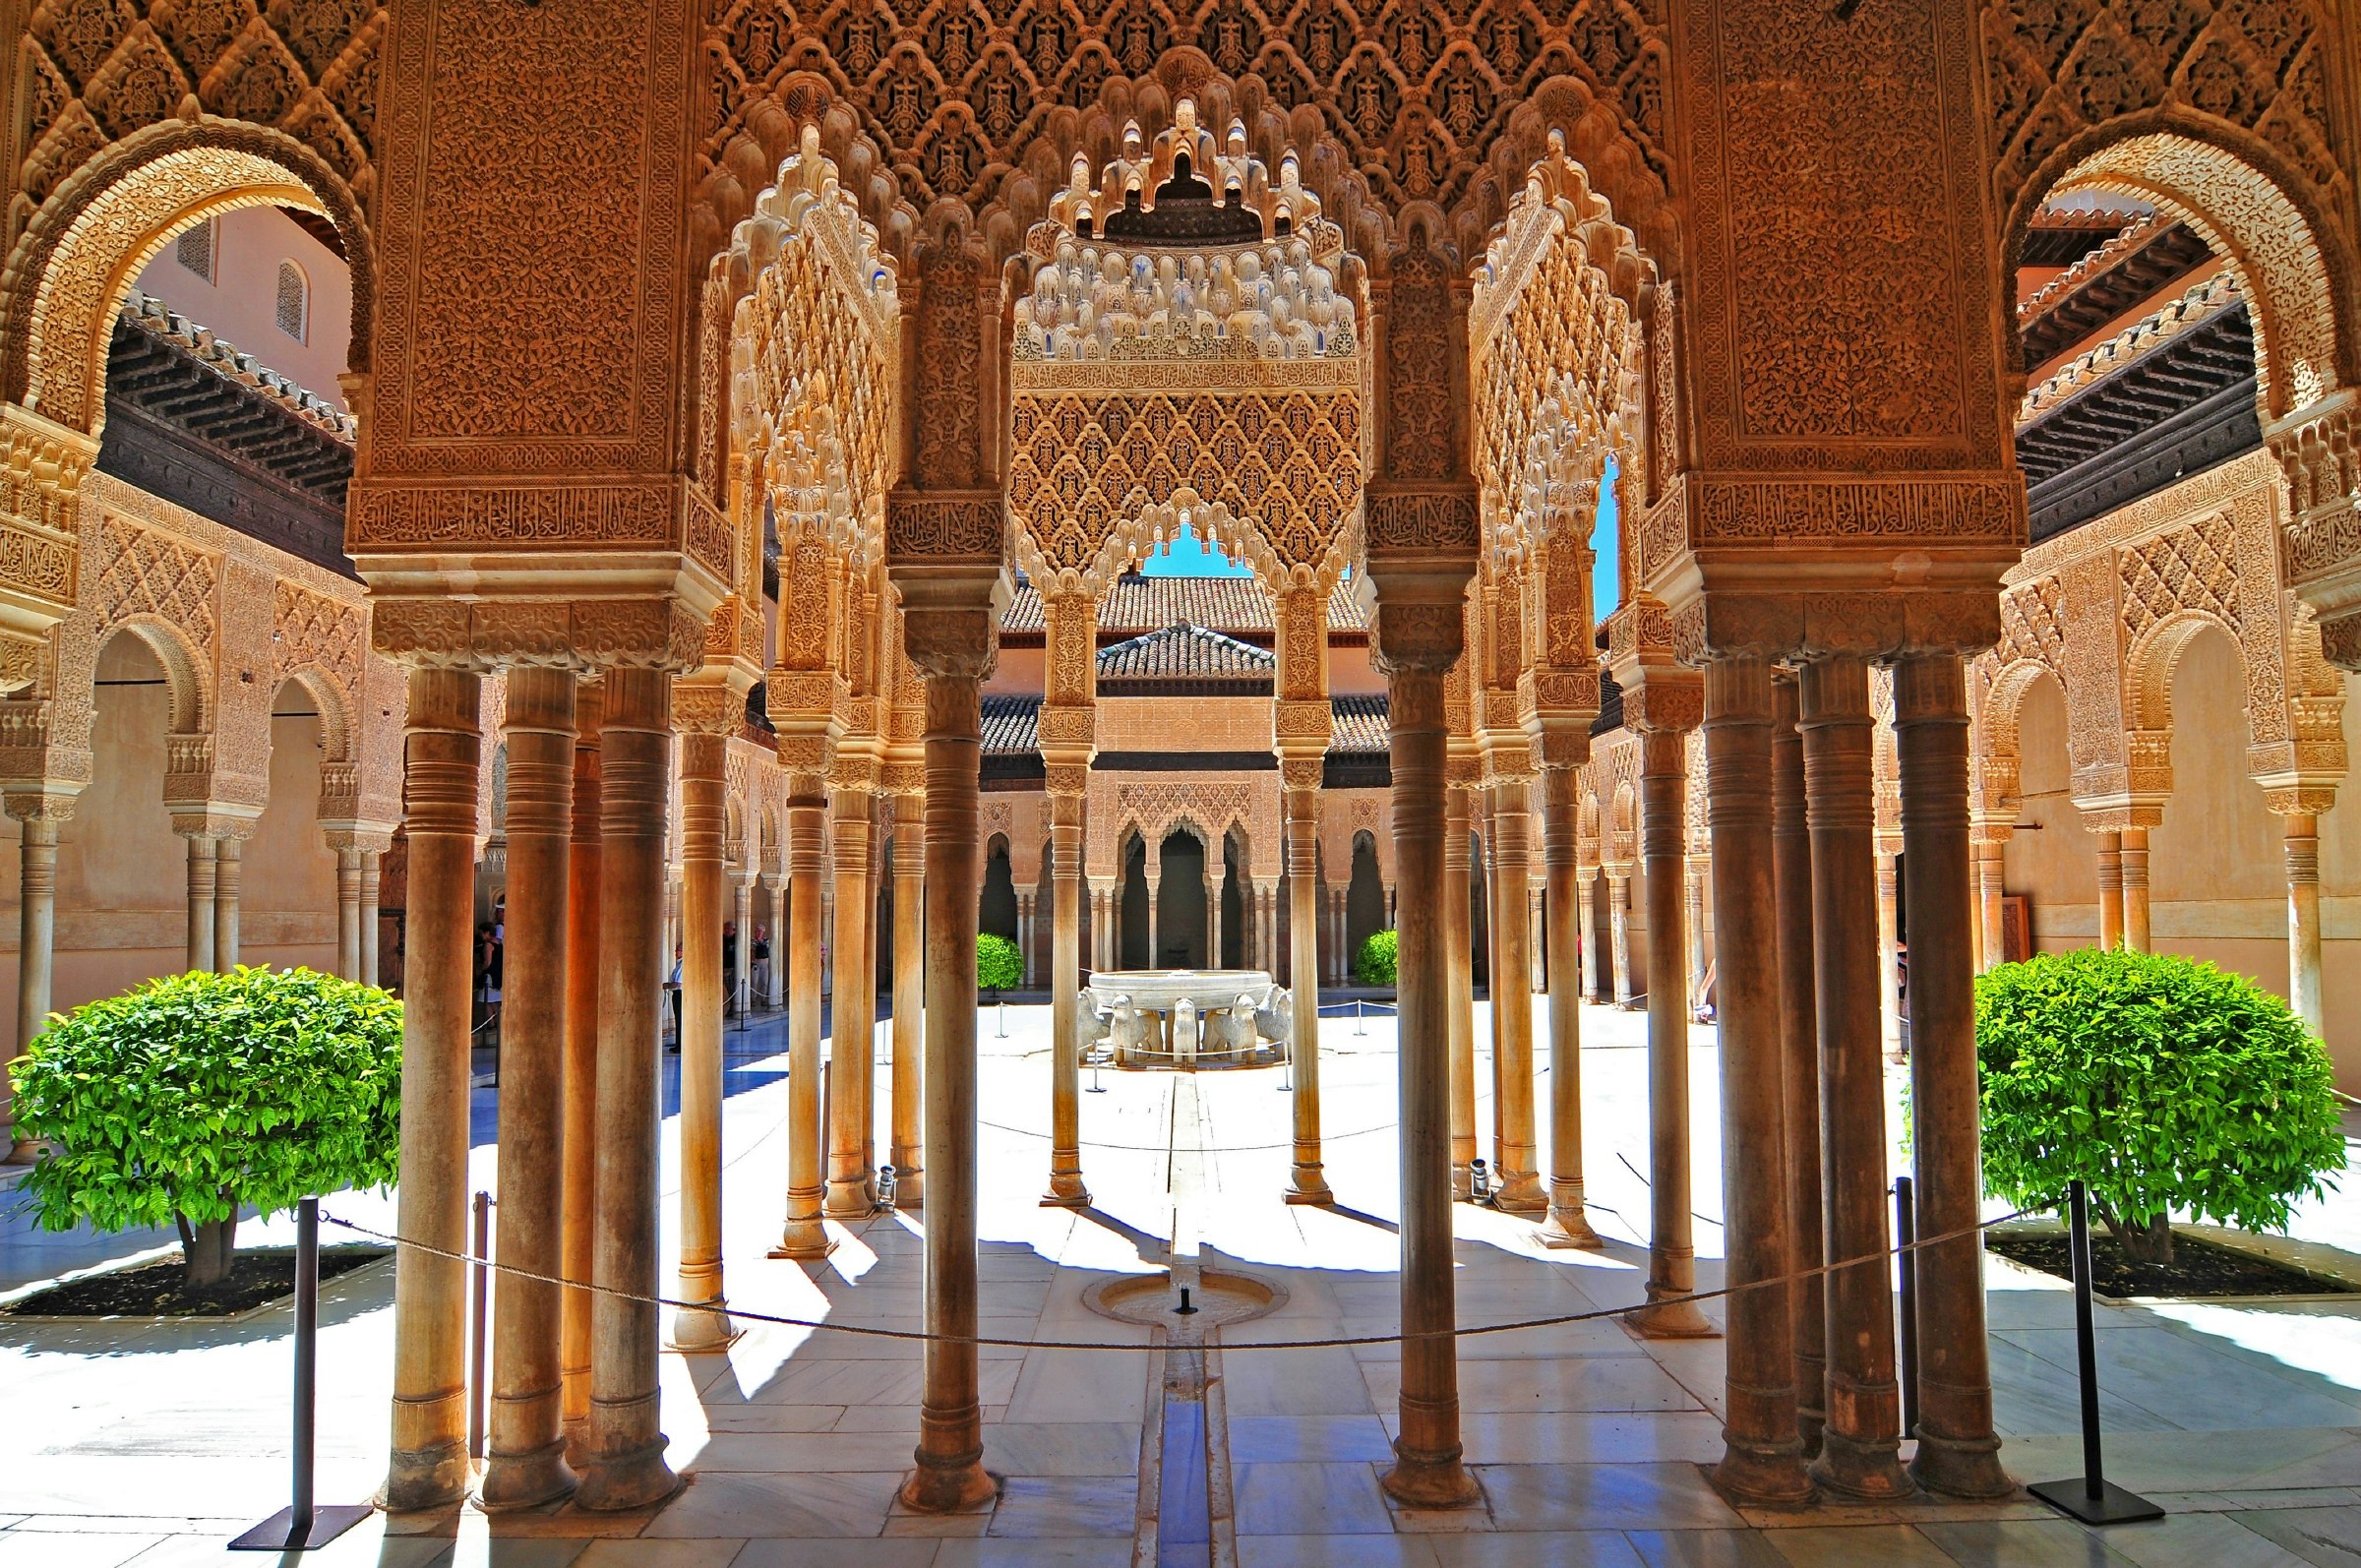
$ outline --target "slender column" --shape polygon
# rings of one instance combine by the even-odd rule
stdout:
[[[1281,948],[1279,936],[1279,897],[1276,879],[1258,885],[1258,900],[1262,922],[1260,947],[1265,967],[1277,975]]]
[[[468,1488],[465,1267],[456,1259],[467,1249],[467,1176],[473,881],[480,744],[478,675],[464,670],[418,668],[408,674],[404,789],[408,877],[397,1230],[428,1247],[397,1247],[392,1453],[384,1503],[392,1513],[440,1508],[458,1501]]]
[[[20,1055],[45,1027],[51,1009],[54,938],[55,873],[59,822],[72,813],[74,802],[70,795],[31,794],[8,798],[6,812],[21,822],[21,870],[19,997],[16,1044]],[[5,1063],[0,1063],[0,1160],[15,1160],[18,1152],[13,1135],[13,1089]]]
[[[735,888],[735,919],[738,948],[734,1004],[743,1019],[752,1008],[753,893],[755,874],[750,870],[733,877]]]
[[[1489,1135],[1495,1181],[1502,1162],[1507,1101],[1502,1079],[1503,1035],[1506,1024],[1506,1008],[1502,1005],[1503,988],[1500,939],[1503,925],[1499,905],[1498,828],[1490,819],[1488,795],[1475,803],[1483,813],[1487,829],[1480,847],[1480,862],[1472,868],[1483,881],[1491,1075],[1493,1079]]]
[[[1513,774],[1503,776],[1491,791],[1497,889],[1495,949],[1499,957],[1492,988],[1493,1014],[1496,1021],[1495,1095],[1500,1114],[1496,1206],[1505,1212],[1537,1215],[1546,1212],[1549,1202],[1539,1177],[1537,1154],[1529,913],[1531,908],[1527,832],[1528,779]]]
[[[1286,850],[1294,937],[1291,954],[1293,1061],[1294,1065],[1293,1123],[1294,1151],[1290,1185],[1283,1197],[1290,1203],[1329,1204],[1335,1199],[1322,1171],[1318,1060],[1318,855],[1317,832],[1320,763],[1285,760]]]
[[[819,777],[797,775],[790,782],[796,793],[787,803],[789,890],[789,1022],[788,1188],[782,1237],[770,1256],[810,1260],[824,1258],[835,1246],[820,1221],[825,1176],[820,1162],[821,1133],[820,1048],[822,875],[825,803]]]
[[[1445,983],[1450,1061],[1450,1127],[1453,1192],[1463,1198],[1472,1194],[1473,1163],[1478,1157],[1472,958],[1472,900],[1470,845],[1470,797],[1467,789],[1449,785],[1445,792],[1442,895],[1442,938],[1446,951]]]
[[[563,1457],[560,1292],[528,1276],[562,1273],[566,954],[575,730],[575,676],[570,669],[518,666],[508,671],[506,715],[508,869],[498,1136],[500,1218],[497,1234],[488,1462],[481,1480],[481,1504],[488,1510],[533,1507],[574,1490],[575,1476]]]
[[[1874,933],[1876,918],[1871,721],[1866,665],[1858,655],[1839,654],[1808,659],[1801,667],[1799,707],[1813,874],[1817,1014],[1822,1097],[1824,1242],[1833,1272],[1827,1276],[1827,1407],[1821,1453],[1811,1472],[1824,1488],[1841,1496],[1867,1500],[1907,1496],[1913,1487],[1898,1463],[1899,1412],[1886,1201],[1886,1145]]]
[[[851,789],[836,789],[831,800],[836,923],[833,952],[833,1009],[830,1047],[829,1166],[823,1211],[829,1218],[854,1219],[869,1216],[876,1208],[870,1132],[862,1112],[873,1100],[868,1081],[874,1057],[874,975],[865,975],[864,912],[868,907],[870,836],[867,796]]]
[[[984,1469],[978,1347],[977,1153],[977,973],[973,959],[979,914],[978,791],[981,746],[980,678],[992,648],[988,613],[962,612],[981,623],[957,648],[935,647],[922,657],[916,629],[911,630],[912,654],[926,673],[926,762],[927,984],[926,1136],[932,1184],[926,1225],[924,1328],[932,1335],[923,1354],[923,1388],[915,1472],[901,1490],[904,1504],[923,1511],[949,1511],[976,1505],[992,1495],[996,1484]]]
[[[360,923],[361,966],[358,979],[371,986],[380,986],[380,936],[381,848],[364,848],[360,854]]]
[[[1980,909],[1981,970],[1988,973],[2006,961],[2005,934],[2005,842],[1987,842],[1978,846],[1977,867]]]
[[[1053,1028],[1051,1173],[1045,1206],[1085,1207],[1091,1200],[1081,1173],[1079,1134],[1079,1078],[1080,1049],[1077,1010],[1080,988],[1080,901],[1084,845],[1084,797],[1062,792],[1050,796],[1053,948],[1050,985]]]
[[[1619,1006],[1630,1007],[1634,995],[1630,958],[1628,871],[1607,870],[1609,913],[1609,937],[1613,1002]],[[1652,932],[1652,948],[1657,938]]]
[[[1390,692],[1390,753],[1396,864],[1406,896],[1398,931],[1401,1165],[1401,1374],[1396,1463],[1381,1478],[1388,1493],[1415,1506],[1453,1506],[1477,1502],[1480,1488],[1463,1464],[1454,1331],[1456,1318],[1450,1177],[1450,1045],[1444,869],[1446,732],[1441,679],[1451,660],[1426,647],[1416,664],[1400,659],[1392,637],[1383,638]],[[1441,625],[1454,645],[1459,628],[1456,616]]]
[[[1692,1228],[1693,1182],[1689,1126],[1689,1016],[1683,968],[1683,878],[1686,859],[1685,736],[1678,728],[1643,730],[1640,809],[1649,925],[1647,1007],[1649,1030],[1651,1238],[1648,1297],[1653,1304],[1634,1317],[1634,1327],[1650,1337],[1705,1336],[1716,1332],[1700,1309],[1686,1298],[1696,1288]]]
[[[1929,653],[1901,658],[1895,669],[1896,719],[1907,876],[1907,926],[1912,935],[1911,1103],[1917,1234],[1926,1236],[1970,1230],[1980,1219],[1980,1136],[1973,975],[1968,939],[1972,921],[1968,799],[1968,719],[1962,660],[1954,653]],[[1917,1259],[1918,1444],[1910,1472],[1930,1490],[1957,1496],[1999,1497],[2014,1489],[1997,1459],[1979,1236],[1970,1234],[1921,1249]]]
[[[243,833],[251,833],[252,823],[241,823],[238,828],[219,837],[215,842],[214,943],[215,969],[220,973],[232,973],[241,961],[240,922]]]
[[[2123,946],[2125,935],[2125,906],[2123,882],[2123,834],[2118,831],[2098,832],[2098,876],[2100,919],[2100,947],[2110,949]]]
[[[1224,869],[1217,846],[1208,856],[1205,876],[1207,939],[1206,969],[1217,970],[1224,968],[1222,946],[1223,930],[1222,911],[1224,887]]]
[[[670,1494],[679,1481],[665,1462],[658,1404],[659,1315],[652,1298],[658,1292],[658,1003],[663,973],[662,912],[671,739],[670,678],[661,672],[618,667],[606,671],[602,736],[602,896],[597,1127],[600,1150],[592,1273],[596,1285],[629,1295],[598,1295],[592,1308],[591,1400],[577,1500],[585,1509],[620,1510],[646,1506]]]
[[[187,841],[187,916],[186,966],[192,972],[212,972],[214,966],[213,951],[216,856],[212,837],[201,831],[184,834]]]
[[[1791,1243],[1788,1269],[1802,1277],[1791,1294],[1791,1342],[1797,1402],[1796,1427],[1806,1457],[1818,1453],[1825,1417],[1825,1278],[1815,1272],[1824,1262],[1812,846],[1808,827],[1802,746],[1797,724],[1798,687],[1793,673],[1782,671],[1773,680],[1772,780],[1786,1185]]]
[[[1684,905],[1688,973],[1686,993],[1690,1015],[1694,1017],[1705,1004],[1707,978],[1707,943],[1705,926],[1706,890],[1711,857],[1690,855],[1685,863]]]
[[[1880,1035],[1881,1047],[1889,1056],[1900,1060],[1901,1041],[1898,918],[1899,873],[1896,855],[1880,851],[1876,856],[1877,924]]]
[[[725,1310],[721,1228],[724,974],[723,947],[726,735],[696,728],[679,736],[682,874],[682,1018],[680,1048],[680,1239],[676,1298],[696,1304],[672,1309],[672,1345],[685,1351],[706,1351],[726,1346],[734,1336]],[[748,928],[740,924],[742,955]]]
[[[341,979],[356,980],[360,977],[361,955],[360,862],[362,853],[356,846],[335,846],[337,901],[337,947],[336,972]]]
[[[923,1208],[923,1062],[925,1031],[923,796],[908,794],[896,797],[891,860],[894,909],[891,1092],[892,1098],[890,1159],[896,1169],[896,1207],[911,1210]]]
[[[2149,829],[2145,826],[2130,826],[2121,833],[2121,875],[2123,914],[2123,945],[2130,951],[2147,952],[2151,951],[2150,935],[2149,869]]]
[[[2284,814],[2282,847],[2288,893],[2290,1006],[2314,1038],[2321,1038],[2324,1028],[2318,816],[2307,812]]]
[[[1599,935],[1595,913],[1594,896],[1600,873],[1597,866],[1580,867],[1577,874],[1577,911],[1579,954],[1579,992],[1582,999],[1594,1000],[1598,997],[1602,971],[1598,950]]]
[[[1144,875],[1146,889],[1147,954],[1145,967],[1152,970],[1163,967],[1160,948],[1161,903],[1160,891],[1162,875],[1158,873]]]
[[[1016,892],[1017,916],[1017,944],[1020,955],[1020,986],[1028,989],[1034,986],[1036,969],[1034,953],[1036,891],[1019,888]]]
[[[604,686],[585,682],[577,687],[567,916],[564,1111],[563,1278],[584,1284],[592,1282],[597,1179],[597,1094],[600,945],[602,795],[601,743]],[[587,1289],[569,1289],[564,1295],[561,1337],[562,1401],[569,1459],[579,1464],[589,1412],[592,1309],[595,1297]]]
[[[1545,1247],[1599,1248],[1604,1244],[1585,1213],[1579,1012],[1582,998],[1576,980],[1585,888],[1579,866],[1580,774],[1574,766],[1545,766],[1543,771],[1545,887],[1544,938],[1548,948],[1550,1109],[1548,1215],[1536,1234]]]
[[[763,875],[762,884],[768,896],[771,954],[764,1004],[775,1012],[784,1006],[786,966],[786,877],[782,872]]]
[[[1797,1505],[1811,1496],[1798,1436],[1790,1353],[1791,1317],[1786,1275],[1792,1253],[1784,1183],[1762,1177],[1781,1169],[1785,1156],[1784,1077],[1773,803],[1773,705],[1770,665],[1758,655],[1722,655],[1706,666],[1704,729],[1715,904],[1719,920],[1717,1023],[1722,1055],[1723,1195],[1727,1265],[1725,1451],[1714,1475],[1718,1487],[1734,1500],[1761,1506]]]

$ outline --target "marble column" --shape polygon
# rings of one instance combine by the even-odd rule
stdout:
[[[241,961],[241,935],[242,850],[245,837],[253,832],[252,821],[239,823],[216,840],[213,912],[215,970],[224,974],[232,973]]]
[[[735,923],[737,930],[737,961],[734,1003],[740,1018],[745,1018],[752,1009],[753,890],[757,873],[750,867],[731,874],[735,891]]]
[[[1609,916],[1609,955],[1612,983],[1612,999],[1615,1005],[1630,1008],[1634,997],[1629,935],[1629,873],[1609,868],[1607,872]],[[1651,937],[1653,947],[1657,938],[1653,932]]]
[[[835,1247],[820,1219],[826,1177],[820,1162],[822,1107],[820,1086],[822,876],[826,804],[817,775],[791,777],[788,816],[789,928],[785,949],[790,967],[788,999],[789,1021],[788,1186],[781,1241],[771,1251],[772,1258],[822,1259]]]
[[[187,969],[194,972],[212,972],[214,967],[213,946],[216,857],[213,838],[203,830],[183,833],[187,843],[186,950]]]
[[[384,1504],[391,1513],[437,1509],[458,1502],[469,1486],[466,1271],[459,1258],[468,1247],[469,1065],[474,867],[480,750],[480,677],[471,671],[429,667],[408,672],[404,791],[408,873],[397,1232],[426,1245],[396,1248],[392,1446]]]
[[[2125,935],[2125,905],[2123,881],[2123,834],[2119,831],[2096,832],[2098,852],[2097,875],[2099,891],[2100,947],[2110,949],[2123,946]]]
[[[360,861],[360,921],[361,966],[358,977],[369,986],[380,986],[380,896],[382,884],[381,857],[384,850],[374,847],[363,847]]]
[[[787,917],[786,891],[787,881],[783,872],[764,874],[761,879],[770,913],[768,925],[771,946],[771,956],[763,1004],[769,1010],[776,1011],[783,1007],[785,995],[786,961],[785,947]]]
[[[1290,1184],[1283,1196],[1291,1204],[1329,1204],[1335,1200],[1322,1169],[1319,1085],[1318,948],[1318,815],[1320,763],[1284,759],[1286,851],[1294,938],[1291,944],[1293,1097],[1293,1156]]]
[[[1905,1497],[1914,1488],[1898,1462],[1900,1417],[1888,1250],[1887,1159],[1876,945],[1875,820],[1868,671],[1860,655],[1832,653],[1802,662],[1799,706],[1812,862],[1818,1036],[1821,1070],[1824,1244],[1832,1271],[1826,1283],[1827,1406],[1821,1452],[1811,1472],[1827,1492],[1860,1501]]]
[[[1707,970],[1706,892],[1711,857],[1691,855],[1687,858],[1684,869],[1684,914],[1687,944],[1687,984],[1685,989],[1689,1013],[1693,1018],[1706,1003]]]
[[[1218,970],[1226,967],[1223,961],[1223,924],[1224,867],[1217,848],[1208,853],[1205,879],[1206,922],[1207,930],[1205,969]]]
[[[1786,1190],[1790,1241],[1789,1272],[1802,1276],[1790,1294],[1790,1338],[1797,1405],[1796,1428],[1805,1456],[1818,1453],[1825,1414],[1825,1278],[1814,1272],[1823,1264],[1819,1074],[1812,867],[1801,739],[1797,726],[1798,687],[1794,674],[1782,670],[1773,676],[1772,795]]]
[[[1580,774],[1574,765],[1557,765],[1542,769],[1545,880],[1544,938],[1548,948],[1548,994],[1550,1095],[1548,1215],[1536,1234],[1543,1245],[1553,1248],[1599,1248],[1604,1244],[1586,1217],[1584,1180],[1580,1043],[1581,991],[1576,983],[1585,886],[1579,868]]]
[[[1163,967],[1160,948],[1161,927],[1161,874],[1145,874],[1146,899],[1147,950],[1145,967],[1152,970]]]
[[[2282,850],[2287,887],[2290,980],[2289,1005],[2315,1039],[2322,1037],[2325,1027],[2318,823],[2317,814],[2289,813],[2282,816]]]
[[[593,1242],[597,1211],[597,1099],[602,829],[601,746],[604,686],[593,681],[577,685],[568,885],[564,1102],[563,1278],[585,1285],[593,1280]],[[561,1342],[562,1399],[569,1459],[579,1464],[590,1406],[591,1322],[594,1295],[586,1289],[569,1289],[563,1297]]]
[[[1386,1492],[1405,1505],[1427,1507],[1469,1505],[1481,1499],[1478,1484],[1463,1464],[1455,1339],[1456,1314],[1451,1176],[1451,1048],[1444,856],[1446,737],[1442,679],[1458,652],[1460,624],[1456,615],[1425,626],[1427,646],[1395,637],[1381,599],[1379,664],[1388,675],[1393,826],[1398,876],[1406,894],[1399,931],[1401,1370],[1395,1463],[1381,1478]]]
[[[486,1510],[530,1508],[568,1494],[575,1484],[563,1453],[560,1291],[529,1276],[558,1276],[563,1266],[565,1016],[576,678],[571,669],[518,666],[508,671],[504,734],[508,756],[506,835],[508,843],[498,1163],[499,1200],[487,1461],[479,1496]]]
[[[1491,813],[1496,849],[1495,950],[1498,960],[1491,989],[1497,1050],[1494,1064],[1496,1105],[1499,1109],[1495,1206],[1507,1213],[1538,1215],[1547,1212],[1549,1200],[1540,1181],[1537,1151],[1529,913],[1531,908],[1528,834],[1529,780],[1518,772],[1503,773],[1492,789]]]
[[[1085,1207],[1091,1199],[1082,1176],[1079,1133],[1079,1075],[1080,910],[1085,830],[1083,795],[1062,791],[1050,796],[1053,952],[1050,984],[1053,1031],[1050,1176],[1044,1206]]]
[[[1682,882],[1686,859],[1686,747],[1683,729],[1652,726],[1641,733],[1640,831],[1648,903],[1647,1001],[1649,1048],[1651,1241],[1647,1306],[1630,1321],[1648,1337],[1697,1337],[1716,1332],[1697,1305],[1685,1299],[1697,1289],[1692,1229],[1693,1183],[1689,1121],[1689,1015],[1686,999]]]
[[[870,824],[867,794],[840,788],[832,793],[831,810],[836,924],[833,950],[833,1007],[830,1049],[829,1166],[823,1213],[830,1218],[850,1220],[869,1216],[876,1208],[871,1132],[863,1112],[875,1102],[869,1079],[874,1059],[874,967],[867,973],[865,911],[869,908]]]
[[[891,859],[893,898],[893,957],[890,1159],[896,1174],[896,1206],[909,1211],[924,1208],[923,1081],[925,1023],[923,795],[905,794],[895,798]]]
[[[2005,841],[1988,841],[1977,845],[1976,865],[1980,912],[1980,969],[1987,973],[2006,961],[2005,929]]]
[[[1911,1105],[1917,1232],[1922,1237],[1970,1233],[1921,1249],[1915,1263],[1918,1368],[1917,1448],[1910,1473],[1931,1491],[1975,1499],[2005,1496],[2014,1489],[1997,1459],[1979,1236],[1971,1234],[1981,1215],[1979,1101],[1970,931],[1972,923],[1968,791],[1969,727],[1963,663],[1956,653],[1907,655],[1896,663],[1894,688],[1907,878],[1906,919],[1912,937]]]
[[[1781,987],[1774,814],[1774,710],[1770,665],[1758,655],[1724,654],[1709,661],[1705,674],[1704,731],[1714,901],[1720,924],[1717,1023],[1722,1055],[1723,1205],[1725,1218],[1726,1316],[1725,1449],[1713,1476],[1720,1490],[1734,1502],[1769,1507],[1797,1506],[1813,1494],[1804,1470],[1792,1377],[1790,1289],[1783,1283],[1792,1256],[1785,1184],[1764,1176],[1781,1172],[1786,1156]]]
[[[1885,1054],[1898,1061],[1901,1057],[1901,1014],[1898,900],[1900,895],[1900,877],[1896,855],[1880,850],[1876,856],[1877,924],[1880,1041]]]
[[[1476,1109],[1477,1089],[1473,997],[1470,792],[1452,784],[1446,787],[1442,858],[1442,937],[1446,951],[1445,982],[1450,1071],[1450,1125],[1453,1191],[1461,1199],[1472,1194],[1474,1161],[1479,1157]]]
[[[2125,828],[2121,834],[2121,875],[2123,918],[2123,944],[2128,950],[2145,953],[2151,950],[2149,871],[2149,827],[2137,825]]]
[[[1598,866],[1581,866],[1577,873],[1577,910],[1579,956],[1579,995],[1583,1000],[1595,1000],[1599,997],[1603,968],[1599,961],[1599,935],[1594,902],[1600,874]]]
[[[912,656],[925,674],[927,972],[926,1139],[931,1180],[926,1228],[924,1328],[933,1336],[924,1348],[920,1430],[913,1473],[900,1493],[905,1506],[928,1512],[948,1512],[977,1505],[994,1494],[996,1483],[983,1468],[982,1411],[978,1347],[977,1133],[977,972],[973,956],[979,925],[978,792],[981,750],[980,681],[993,656],[992,611],[963,605],[956,612],[925,612],[954,623],[955,635],[934,628],[922,642],[922,613],[905,608]]]
[[[73,813],[72,795],[31,793],[8,797],[6,812],[21,824],[19,991],[16,1047],[20,1055],[45,1027],[51,1010],[54,949],[55,878],[59,823]],[[13,1090],[6,1064],[0,1062],[0,1161],[15,1162],[21,1154],[13,1134]]]
[[[348,844],[332,846],[336,859],[337,946],[336,973],[341,979],[359,980],[361,966],[361,850]]]
[[[1035,938],[1035,906],[1037,895],[1035,889],[1016,889],[1017,921],[1016,942],[1020,955],[1020,986],[1030,990],[1036,983]]]
[[[680,1482],[665,1461],[658,1401],[659,1314],[659,1190],[658,1009],[668,955],[662,952],[662,891],[665,875],[671,728],[670,677],[660,671],[617,667],[603,674],[600,965],[597,1131],[600,1153],[593,1250],[593,1283],[622,1295],[598,1294],[592,1309],[591,1407],[584,1430],[577,1503],[588,1510],[617,1511],[645,1507],[670,1494]]]
[[[679,736],[682,876],[682,1017],[680,1051],[680,1241],[676,1298],[695,1305],[673,1308],[671,1342],[681,1350],[703,1351],[725,1347],[734,1336],[725,1303],[721,1223],[724,982],[722,943],[724,913],[727,738],[723,732],[698,728]],[[747,939],[740,925],[741,953]]]

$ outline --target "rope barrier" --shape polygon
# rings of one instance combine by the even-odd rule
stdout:
[[[685,1310],[724,1312],[735,1320],[916,1343],[940,1343],[1026,1350],[1139,1352],[1149,1348],[1133,1344],[945,1334],[838,1323],[760,1312],[724,1303],[688,1301],[661,1296],[644,1296],[611,1287],[543,1274],[366,1227],[323,1212],[321,1219],[345,1231],[455,1262],[485,1267],[534,1283],[595,1294],[638,1304]],[[2020,1210],[1883,1251],[1765,1279],[1619,1307],[1446,1329],[1315,1339],[1224,1343],[1224,1352],[1373,1347],[1413,1340],[1457,1339],[1607,1320],[1672,1304],[1727,1298],[1748,1291],[1786,1285],[1894,1258],[1973,1236],[2028,1213]]]
[[[1123,1152],[1143,1152],[1159,1154],[1193,1155],[1231,1154],[1248,1152],[1268,1152],[1292,1150],[1296,1146],[1293,1140],[1267,1144],[1181,1148],[1166,1143],[1148,1145],[1118,1143],[1083,1138],[1078,1140],[1079,1147]],[[977,1125],[1042,1141],[1053,1141],[1054,1134],[995,1122],[979,1117]],[[1342,1133],[1322,1133],[1321,1142],[1342,1141],[1393,1130],[1399,1126],[1397,1121]]]

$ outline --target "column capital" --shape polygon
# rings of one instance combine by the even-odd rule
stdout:
[[[1703,678],[1685,663],[1676,643],[1674,620],[1661,601],[1641,593],[1620,607],[1609,617],[1607,663],[1621,691],[1625,725],[1636,732],[1687,732],[1702,723],[1704,695]]]
[[[997,626],[1008,592],[1007,576],[999,559],[931,559],[907,562],[889,557],[888,575],[901,596],[905,652],[926,677],[983,679],[994,669],[998,649]],[[889,504],[889,536],[896,509]]]
[[[2338,781],[2307,780],[2296,782],[2256,780],[2263,786],[2267,810],[2280,816],[2317,816],[2327,814],[2333,807]]]

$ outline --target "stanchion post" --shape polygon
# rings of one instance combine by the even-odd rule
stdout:
[[[1906,1437],[1914,1434],[1919,1409],[1919,1373],[1916,1313],[1915,1221],[1913,1178],[1906,1175],[1897,1176],[1894,1189],[1896,1204],[1895,1229],[1899,1262],[1899,1365],[1903,1432]]]
[[[2070,1188],[2070,1242],[2073,1267],[2082,1424],[2086,1464],[2084,1477],[2029,1485],[2028,1493],[2088,1524],[2106,1525],[2162,1518],[2162,1508],[2104,1479],[2101,1446],[2091,1286],[2092,1269],[2086,1184],[2078,1177]]]
[[[491,1194],[481,1189],[473,1195],[473,1260],[470,1265],[471,1287],[469,1400],[469,1456],[479,1460],[485,1457],[486,1419],[486,1363]]]
[[[310,1550],[333,1540],[374,1511],[369,1505],[315,1506],[319,1205],[317,1197],[298,1200],[293,1342],[295,1353],[291,1505],[235,1539],[228,1549],[282,1552]]]

